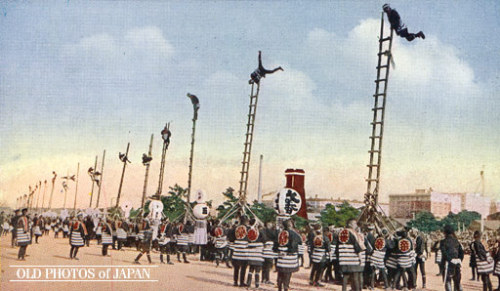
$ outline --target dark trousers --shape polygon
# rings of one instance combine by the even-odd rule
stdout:
[[[27,245],[23,246],[20,246],[20,248],[18,254],[18,259],[24,259],[24,258],[26,254]]]
[[[264,262],[262,270],[262,281],[265,282],[269,282],[270,280],[270,270],[272,269],[273,263],[273,259],[269,259],[267,258],[263,260],[265,261]]]
[[[278,285],[278,291],[285,291],[289,290],[289,287],[292,274],[291,272],[282,272],[278,271],[277,283]]]
[[[482,282],[483,282],[483,291],[492,291],[492,285],[489,274],[480,274]],[[449,291],[452,289],[448,290],[448,289],[445,291]]]
[[[398,267],[395,274],[394,281],[396,285],[402,277],[403,283],[403,287],[409,288],[413,288],[415,285],[415,267],[405,268]],[[408,278],[406,275],[408,272]]]
[[[416,259],[415,270],[415,283],[418,276],[418,269],[420,269],[420,271],[422,278],[422,283],[424,287],[426,284],[426,278],[425,263],[426,262],[419,258]]]
[[[332,272],[333,266],[333,262],[329,261],[330,262],[327,262],[324,269],[325,269],[324,280],[325,282],[329,282],[334,281],[334,278]]]
[[[77,254],[79,247],[77,246],[71,246],[70,254],[70,258],[75,258]]]
[[[461,277],[461,267],[459,264],[455,265],[456,264],[447,263],[447,269],[446,273],[447,273],[445,281],[445,290],[448,291],[452,291],[451,284],[452,280],[453,282],[453,290],[458,291],[462,289],[460,285]],[[490,283],[490,291],[491,291],[491,281]],[[488,276],[487,274],[488,278],[489,280],[489,274]]]
[[[413,41],[416,37],[416,34],[412,33],[409,33],[407,28],[405,28],[401,30],[396,30],[396,34],[400,36],[401,37],[405,38],[409,41]]]
[[[262,266],[258,266],[250,265],[249,268],[249,272],[247,278],[247,286],[250,287],[251,285],[252,279],[252,275],[255,275],[255,287],[258,288],[259,288],[260,280],[260,274]]]
[[[318,283],[322,273],[324,265],[324,263],[314,263],[313,261],[313,263],[310,275],[310,282],[314,283]]]
[[[104,245],[102,245],[102,255],[105,256],[107,255],[108,251],[108,246],[110,245],[106,244]]]
[[[240,286],[244,286],[245,284],[245,277],[247,266],[247,261],[239,260],[234,260],[232,261],[233,265],[233,270],[234,268],[233,276],[234,284],[237,285],[238,283],[238,277]]]
[[[384,283],[384,287],[385,289],[389,288],[389,283],[386,269],[384,268],[380,268],[382,269],[378,269],[380,274],[380,276],[382,276]],[[375,288],[376,274],[376,267],[372,267],[372,269],[370,279],[370,285],[372,289]]]
[[[351,289],[354,291],[361,291],[362,289],[362,272],[352,272],[348,273],[344,273],[343,279],[342,290],[343,291],[347,291],[347,285],[350,279],[351,279]]]

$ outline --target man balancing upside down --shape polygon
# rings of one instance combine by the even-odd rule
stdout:
[[[388,18],[391,25],[391,29],[394,29],[397,35],[401,37],[405,38],[409,41],[413,41],[416,37],[421,37],[419,38],[425,39],[425,34],[421,31],[415,34],[416,33],[409,33],[407,27],[406,29],[406,25],[402,22],[399,14],[396,10],[391,8],[389,4],[384,4],[383,6],[383,10],[387,15]]]
[[[281,66],[272,70],[268,70],[263,67],[261,57],[261,51],[259,51],[259,55],[258,57],[259,63],[259,67],[253,72],[252,72],[250,76],[252,78],[249,80],[249,84],[253,84],[254,83],[259,84],[261,78],[264,78],[266,74],[271,74],[279,70],[283,71],[282,67]]]

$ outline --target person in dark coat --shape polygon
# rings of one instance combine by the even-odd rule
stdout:
[[[271,74],[279,70],[283,71],[282,67],[281,66],[276,68],[272,70],[268,70],[263,67],[261,57],[261,51],[259,51],[258,60],[259,61],[259,65],[257,69],[250,75],[251,79],[249,80],[249,84],[255,84],[253,83],[259,84],[261,78],[264,78],[266,74]]]
[[[293,230],[293,225],[291,219],[283,220],[283,230],[279,233],[274,245],[274,250],[278,255],[276,267],[278,274],[277,282],[278,286],[278,291],[285,291],[289,290],[290,281],[293,273],[299,271],[298,246],[301,242],[301,238],[299,234]]]
[[[391,25],[391,29],[394,29],[397,35],[403,38],[405,38],[409,41],[413,41],[415,38],[419,37],[423,39],[425,39],[425,35],[421,30],[417,33],[409,33],[407,28],[405,24],[401,21],[401,18],[399,14],[396,10],[391,8],[389,4],[385,4],[384,6],[383,4],[383,10],[387,15],[388,18]]]
[[[11,247],[14,248],[16,239],[17,237],[17,232],[16,227],[17,225],[17,221],[20,217],[20,210],[18,209],[15,210],[15,214],[11,219],[10,224],[12,227],[12,234],[11,243]]]
[[[462,247],[460,243],[457,239],[454,232],[452,225],[446,225],[443,230],[445,235],[445,239],[441,243],[441,250],[443,257],[443,261],[445,265],[445,291],[451,291],[451,282],[453,279],[454,287],[454,291],[462,290],[460,283],[461,279],[461,264],[464,257],[464,252]]]
[[[492,284],[490,278],[490,274],[493,273],[494,265],[494,261],[493,259],[481,241],[481,232],[475,230],[474,235],[474,242],[472,243],[472,247],[476,255],[476,258],[478,273],[481,277],[483,284],[483,291],[492,291]]]

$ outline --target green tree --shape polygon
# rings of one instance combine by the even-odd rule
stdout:
[[[228,187],[222,194],[226,199],[224,202],[217,207],[218,214],[217,218],[220,219],[231,209],[232,209],[234,205],[238,202],[239,199],[234,195],[234,191],[235,191],[232,187]],[[228,218],[230,218],[234,217],[234,215],[230,215],[232,216]]]
[[[262,203],[259,203],[255,200],[253,204],[250,208],[255,215],[264,223],[268,222],[272,222],[276,221],[277,212],[276,212],[274,208],[269,207]]]
[[[441,229],[442,223],[436,220],[436,219],[432,213],[425,211],[421,211],[416,214],[414,219],[410,221],[407,223],[408,227],[415,228],[423,232],[430,232]]]
[[[327,204],[324,209],[320,212],[320,220],[323,225],[328,226],[326,225],[345,226],[347,220],[353,218],[357,218],[361,212],[359,210],[353,207],[345,200],[341,205],[335,206],[331,204]]]
[[[294,219],[295,223],[295,227],[299,230],[303,230],[305,226],[309,223],[310,223],[310,220],[304,218],[296,215],[295,214],[292,218]]]

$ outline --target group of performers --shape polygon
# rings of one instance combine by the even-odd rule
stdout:
[[[344,227],[307,225],[301,230],[296,228],[293,219],[280,220],[276,225],[269,222],[263,225],[255,220],[242,216],[230,223],[210,219],[201,221],[171,222],[166,218],[156,221],[140,216],[134,220],[105,218],[95,219],[82,213],[63,219],[53,219],[35,215],[30,217],[27,209],[16,210],[7,229],[12,229],[12,243],[19,246],[18,260],[25,260],[27,247],[31,244],[33,235],[37,244],[39,236],[48,235],[51,229],[56,233],[62,230],[69,242],[70,248],[69,258],[77,260],[79,248],[88,246],[94,238],[102,247],[102,256],[109,256],[108,249],[122,250],[126,247],[138,250],[138,254],[133,262],[139,264],[144,253],[151,264],[151,253],[159,254],[160,264],[172,264],[171,255],[177,255],[178,262],[190,263],[187,256],[197,251],[202,261],[212,261],[217,268],[222,264],[233,269],[233,282],[235,286],[249,287],[253,284],[256,288],[261,284],[271,284],[271,270],[277,271],[278,290],[289,290],[292,274],[305,265],[310,269],[309,284],[321,288],[324,282],[341,284],[344,291],[351,285],[351,290],[374,289],[377,285],[387,288],[415,289],[419,268],[422,279],[422,288],[426,285],[425,263],[429,255],[426,236],[413,229],[400,229],[391,235],[385,228],[376,233],[374,225],[368,225],[365,231],[361,231],[355,219],[349,219]],[[451,285],[460,286],[462,261],[464,257],[464,249],[450,226],[443,229],[444,238],[436,241],[432,247],[440,266],[446,290],[451,290]],[[491,253],[481,240],[481,234],[477,231],[470,246],[473,277],[477,273],[483,282],[485,290],[492,290],[489,274],[500,276],[500,252]],[[2,216],[2,227],[8,219]],[[310,262],[304,260],[306,251]]]

